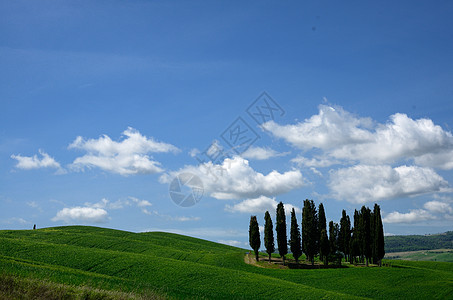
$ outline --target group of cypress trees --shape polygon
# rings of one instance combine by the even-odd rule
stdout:
[[[302,231],[299,227],[294,208],[291,212],[291,218],[290,237],[289,242],[287,237],[286,217],[283,202],[278,203],[276,211],[276,230],[278,251],[285,265],[285,256],[288,252],[288,243],[292,254],[297,263],[303,252],[313,266],[315,255],[327,266],[330,260],[340,264],[342,257],[351,263],[361,262],[367,265],[371,262],[380,266],[385,253],[384,248],[384,237],[383,228],[379,205],[375,204],[373,211],[363,205],[360,211],[354,210],[354,223],[351,229],[351,220],[344,209],[339,224],[330,221],[328,229],[323,203],[321,203],[317,210],[313,200],[306,199],[304,203],[302,213]],[[271,254],[275,252],[273,225],[270,214],[267,210],[265,214],[264,237],[264,245],[271,261]],[[249,231],[249,243],[255,254],[257,262],[259,258],[258,252],[261,245],[259,228],[256,216],[251,216]]]

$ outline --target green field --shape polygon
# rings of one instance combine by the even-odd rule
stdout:
[[[413,251],[399,252],[387,253],[384,258],[391,259],[398,259],[416,261],[432,261],[445,262],[449,262],[453,263],[453,249],[437,249],[433,250],[425,250]]]
[[[70,226],[35,230],[13,231],[0,231],[0,287],[4,296],[12,289],[25,290],[29,287],[41,288],[44,292],[50,289],[59,289],[73,298],[116,299],[140,297],[149,298],[167,297],[172,298],[236,298],[259,299],[379,298],[392,299],[422,299],[431,298],[444,299],[453,298],[453,264],[437,262],[387,261],[392,267],[351,267],[334,269],[286,269],[264,268],[244,263],[244,257],[246,250],[180,235],[159,232],[145,233],[134,233],[94,227]]]

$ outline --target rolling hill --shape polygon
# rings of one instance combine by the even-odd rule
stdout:
[[[2,278],[0,289],[6,295],[15,283],[18,290],[37,286],[43,289],[56,289],[75,298],[86,298],[86,290],[90,291],[91,298],[109,299],[146,298],[231,298],[263,299],[330,298],[334,299],[349,298],[447,298],[453,296],[453,263],[391,261],[392,267],[351,267],[335,269],[274,269],[260,268],[243,262],[246,250],[190,237],[161,232],[137,233],[87,226],[67,226],[32,230],[0,230],[0,274]]]
[[[444,233],[439,234],[425,235],[407,235],[389,236],[385,237],[385,247],[386,253],[394,252],[413,251],[423,250],[446,249],[453,249],[453,231],[449,231]]]

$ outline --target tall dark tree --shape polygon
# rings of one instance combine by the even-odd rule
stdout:
[[[357,261],[357,257],[362,258],[361,245],[361,236],[362,236],[360,223],[362,222],[360,214],[356,209],[354,212],[354,227],[353,227],[351,239],[350,244],[350,248],[351,256],[350,260],[351,264],[354,260],[355,264]]]
[[[318,226],[318,230],[321,234],[322,229],[327,230],[326,226],[326,222],[325,211],[322,203],[320,203],[318,209],[318,216],[319,222]],[[323,255],[322,251],[319,251],[319,257],[322,262],[323,260]],[[320,242],[321,236],[321,235],[320,235],[319,240]],[[321,245],[318,246],[321,247]]]
[[[375,204],[373,212],[374,220],[374,254],[375,263],[379,264],[379,266],[381,266],[381,262],[385,254],[384,234],[383,227],[379,205]]]
[[[277,239],[278,249],[279,253],[282,258],[283,262],[284,265],[285,263],[285,255],[286,255],[288,251],[287,242],[287,234],[286,217],[283,203],[281,202],[277,205],[276,214],[276,227]]]
[[[359,249],[358,245],[356,229],[353,227],[351,230],[351,238],[349,244],[349,261],[352,265],[352,263],[356,263],[356,258],[359,254]]]
[[[342,255],[338,252],[338,242],[339,230],[339,226],[338,224],[333,222],[334,221],[330,221],[329,224],[329,250],[331,258],[332,261],[336,261],[336,263],[340,265],[341,263],[341,259]]]
[[[345,258],[347,261],[350,254],[350,250],[351,228],[351,224],[349,216],[347,215],[345,210],[342,211],[342,216],[340,220],[340,227],[338,243],[339,251],[343,252],[345,256]]]
[[[259,249],[261,245],[259,227],[256,216],[251,216],[249,228],[249,243],[250,247],[254,250],[255,256],[257,261],[259,261]]]
[[[330,251],[329,239],[328,238],[326,229],[322,229],[321,231],[320,238],[320,257],[324,258],[322,260],[324,264],[324,265],[328,265],[328,259]]]
[[[271,255],[275,250],[274,238],[273,229],[273,225],[271,217],[268,211],[266,211],[264,219],[265,219],[264,232],[264,242],[266,250],[269,256],[269,262],[271,262]]]
[[[294,258],[295,258],[297,264],[299,258],[302,254],[301,243],[301,234],[299,228],[299,227],[296,216],[295,210],[296,209],[292,208],[291,215],[291,219],[290,240],[290,248]]]
[[[368,266],[371,255],[371,225],[370,221],[371,217],[371,213],[370,209],[364,206],[362,206],[360,213],[359,223],[361,235],[360,236],[360,244],[362,257],[364,257],[366,265]]]
[[[307,199],[304,201],[304,205],[302,213],[302,250],[306,255],[308,260],[314,265],[314,257],[317,253],[319,249],[319,243],[318,218],[315,205],[313,201]]]

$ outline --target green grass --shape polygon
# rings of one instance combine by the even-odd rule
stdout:
[[[69,226],[25,231],[0,231],[0,266],[3,274],[25,280],[47,280],[46,284],[53,284],[97,290],[107,293],[121,291],[129,295],[149,295],[153,297],[186,298],[233,298],[264,299],[375,298],[409,298],[413,299],[434,298],[444,299],[453,296],[453,264],[448,263],[424,262],[388,261],[393,267],[372,268],[352,267],[337,269],[273,269],[261,268],[244,263],[244,255],[247,250],[174,234],[157,232],[149,233],[134,233],[94,227]]]

